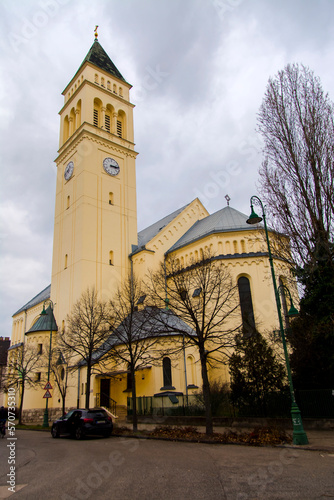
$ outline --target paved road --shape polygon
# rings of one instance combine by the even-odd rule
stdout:
[[[16,477],[16,491],[12,500],[71,500],[75,499],[114,500],[195,500],[199,499],[212,500],[224,499],[229,500],[295,499],[308,500],[334,498],[334,454],[285,448],[269,448],[226,445],[214,445],[119,438],[89,438],[80,442],[68,438],[52,439],[47,432],[18,431],[15,445]],[[12,454],[9,440],[0,440],[0,498],[10,498],[12,494],[6,485],[9,471],[8,457]]]

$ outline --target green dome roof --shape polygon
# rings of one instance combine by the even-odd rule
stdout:
[[[52,328],[52,331],[58,331],[58,327],[55,319],[50,304],[49,306],[45,311],[43,307],[43,309],[42,313],[38,319],[34,324],[25,334],[29,333],[41,331],[46,331],[50,332]]]

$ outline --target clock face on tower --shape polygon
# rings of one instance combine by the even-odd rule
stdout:
[[[70,179],[72,177],[74,169],[74,165],[73,161],[70,161],[67,165],[65,169],[64,176],[64,177],[66,181]]]
[[[103,160],[103,167],[107,174],[114,176],[118,175],[120,168],[116,160],[115,160],[112,158],[108,157]]]

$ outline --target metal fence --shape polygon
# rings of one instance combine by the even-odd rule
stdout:
[[[213,416],[222,417],[266,417],[277,418],[290,417],[291,405],[291,400],[289,391],[281,391],[266,394],[265,403],[260,405],[233,404],[228,395],[223,396],[221,402],[216,401],[212,408],[213,412]],[[184,395],[173,394],[156,397],[140,397],[136,398],[137,413],[140,416],[203,416],[205,413],[205,408],[200,396],[196,395],[186,396]],[[334,391],[330,389],[322,390],[299,390],[295,391],[296,399],[303,418],[334,418]],[[132,397],[128,397],[127,402],[127,413],[130,417],[133,413]]]

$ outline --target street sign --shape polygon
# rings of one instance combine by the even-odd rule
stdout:
[[[48,389],[43,397],[44,398],[51,398],[52,396],[50,392],[49,391]]]
[[[47,390],[52,389],[51,383],[49,382],[48,381],[44,388],[44,390]]]

